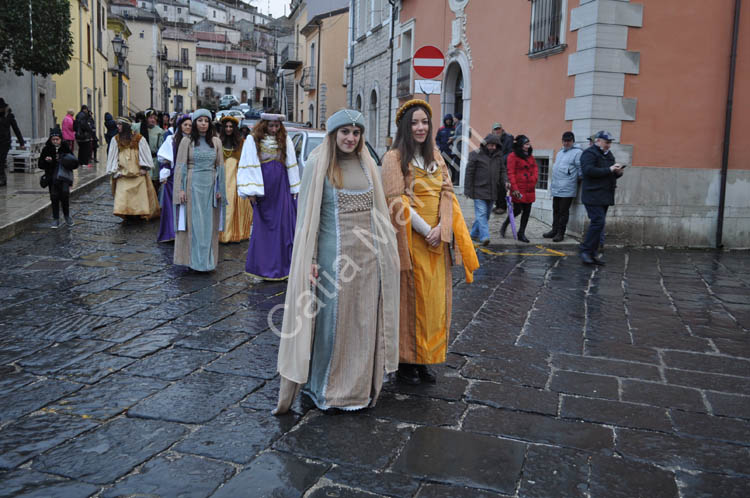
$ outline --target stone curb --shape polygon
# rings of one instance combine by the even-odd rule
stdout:
[[[51,207],[51,203],[47,203],[44,207],[40,208],[24,217],[0,227],[0,242],[6,241],[12,238],[40,222],[46,217],[50,217],[52,212]],[[104,174],[78,186],[70,192],[70,199],[73,200],[90,191],[108,179],[110,174]]]

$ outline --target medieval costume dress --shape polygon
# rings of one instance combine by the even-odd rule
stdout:
[[[157,158],[160,168],[160,180],[166,178],[166,182],[162,184],[159,197],[161,209],[161,214],[159,230],[157,237],[157,242],[169,242],[174,240],[175,236],[173,201],[174,168],[176,153],[176,145],[174,141],[174,134],[169,131],[164,134],[164,140],[157,154]]]
[[[386,373],[395,371],[398,365],[398,348],[399,266],[397,246],[377,168],[366,149],[346,155],[337,150],[342,175],[340,188],[335,187],[327,176],[329,165],[329,140],[325,140],[312,154],[303,175],[289,284],[287,290],[277,368],[282,375],[277,414],[287,412],[300,389],[321,409],[355,410],[375,405]],[[328,133],[335,133],[338,127],[352,123],[364,130],[364,121],[360,112],[347,110],[348,114],[335,113],[327,122]],[[310,282],[311,266],[317,264],[318,276],[314,285]]]
[[[254,139],[245,140],[239,164],[237,179],[237,189],[240,197],[255,197],[256,201],[253,211],[253,225],[248,250],[245,271],[252,276],[268,280],[284,280],[289,276],[296,219],[296,195],[300,190],[299,170],[292,140],[287,135],[286,144],[279,144],[274,136],[266,135],[258,148]],[[280,146],[286,148],[286,163],[281,162]]]
[[[221,141],[216,137],[212,138],[213,147],[209,146],[202,135],[197,147],[190,137],[185,137],[180,143],[177,155],[174,182],[177,191],[174,195],[176,230],[174,253],[174,264],[187,266],[196,271],[211,271],[215,269],[218,261],[218,239],[222,226],[225,198],[225,182]],[[186,203],[180,203],[179,191],[186,192]],[[220,199],[216,198],[216,193],[220,193]]]
[[[141,169],[151,170],[153,166],[151,152],[145,139],[139,133],[132,133],[130,141],[124,144],[120,133],[111,140],[108,152],[106,172],[112,174],[112,189],[114,200],[113,214],[124,218],[128,216],[138,216],[147,220],[160,216],[160,210],[156,192],[148,174],[141,174]]]
[[[253,212],[249,199],[239,197],[237,187],[238,165],[243,149],[244,139],[240,138],[238,146],[231,148],[223,147],[223,152],[226,182],[227,201],[225,225],[219,239],[221,243],[237,242],[249,239]],[[239,129],[235,127],[235,133],[240,133]]]
[[[402,172],[399,151],[391,150],[384,157],[382,171],[385,194],[397,235],[401,274],[400,279],[399,361],[403,364],[420,365],[440,364],[446,361],[452,306],[451,251],[449,245],[455,236],[455,264],[463,263],[467,283],[473,281],[473,273],[479,266],[477,256],[452,186],[450,173],[439,152],[435,148],[434,162],[426,165],[421,156],[415,156],[410,162],[409,174],[405,177]],[[440,226],[440,244],[436,247],[429,246],[425,238],[412,231],[412,218],[415,212],[431,227]],[[397,114],[397,122],[408,105],[411,101],[404,104]],[[422,101],[415,101],[420,105],[429,107]]]

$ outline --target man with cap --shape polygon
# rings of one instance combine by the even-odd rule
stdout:
[[[6,103],[3,98],[0,98],[0,187],[7,185],[6,173],[5,171],[7,159],[7,155],[10,149],[11,143],[11,128],[18,139],[19,147],[24,148],[25,142],[10,107]]]
[[[495,122],[492,126],[492,134],[496,135],[500,137],[500,153],[502,160],[503,168],[506,168],[507,157],[512,151],[514,139],[513,135],[506,133],[501,123]],[[498,196],[495,200],[495,207],[492,213],[499,214],[506,212],[506,202],[505,198],[509,187],[504,184],[498,184],[497,192]]]
[[[580,158],[583,151],[575,145],[575,136],[570,130],[562,134],[562,149],[557,153],[550,178],[550,191],[553,198],[553,221],[551,230],[543,234],[543,238],[552,238],[554,242],[561,242],[564,238],[569,217],[569,209],[577,194],[578,183],[582,176]]]
[[[594,144],[583,152],[580,159],[583,177],[581,198],[590,220],[590,224],[580,247],[580,256],[583,263],[603,265],[604,263],[597,255],[605,225],[606,216],[609,206],[614,205],[614,197],[617,179],[622,176],[624,166],[616,162],[614,155],[610,150],[613,137],[608,131],[599,131],[595,136]]]

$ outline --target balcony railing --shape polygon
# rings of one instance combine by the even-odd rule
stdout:
[[[296,69],[302,65],[302,62],[298,60],[296,47],[292,46],[287,46],[282,49],[280,55],[280,59],[279,64],[282,69]]]
[[[189,84],[188,80],[182,79],[175,79],[173,78],[171,82],[171,87],[174,88],[182,89],[189,88]]]
[[[316,90],[315,67],[309,66],[304,68],[300,81],[300,85],[307,91]]]
[[[398,63],[397,82],[397,99],[411,95],[411,58]]]
[[[236,75],[229,75],[213,74],[203,73],[203,81],[207,82],[228,83],[232,84],[236,83]]]

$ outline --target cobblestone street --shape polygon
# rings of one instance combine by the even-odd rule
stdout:
[[[438,369],[438,384],[412,387],[388,382],[376,408],[350,414],[326,415],[299,399],[290,415],[273,417],[279,377],[275,373],[278,338],[269,328],[268,311],[284,300],[285,283],[254,283],[243,273],[247,242],[221,247],[218,270],[204,275],[171,265],[173,245],[155,243],[158,222],[123,224],[113,215],[110,187],[102,184],[71,203],[76,226],[51,230],[44,223],[0,245],[0,400],[0,496],[67,497],[161,496],[166,497],[488,497],[747,497],[750,483],[750,252],[606,249],[606,267],[583,266],[570,246],[561,253],[530,245],[514,253],[512,247],[490,245],[470,286],[463,281],[463,268],[454,268],[454,298],[449,361]]]

